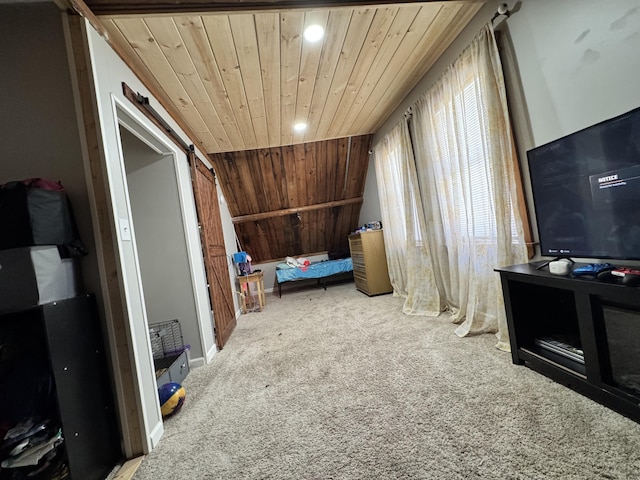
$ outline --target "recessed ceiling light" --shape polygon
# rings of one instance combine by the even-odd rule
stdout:
[[[306,40],[311,42],[315,42],[319,40],[323,37],[324,31],[323,27],[319,25],[311,25],[304,30],[304,36]]]
[[[306,129],[307,128],[307,124],[305,123],[298,123],[294,125],[294,130],[300,132]]]

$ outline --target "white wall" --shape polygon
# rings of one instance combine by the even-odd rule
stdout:
[[[533,136],[533,144],[526,148],[540,145],[640,106],[640,0],[565,0],[561,2],[549,0],[525,0],[520,11],[507,21],[515,51]]]
[[[236,268],[233,262],[233,253],[237,252],[235,230],[230,212],[225,198],[219,185],[216,181],[221,218],[223,226],[224,241],[227,254],[227,259],[229,274],[231,280],[236,319],[240,316],[240,298],[237,292],[239,288],[236,281]]]
[[[360,213],[358,226],[361,226],[369,222],[376,221],[381,221],[381,214],[375,168],[372,153],[369,157],[369,162],[363,196],[363,204]]]
[[[53,3],[0,5],[0,101],[0,183],[37,177],[60,181],[66,190],[73,208],[81,239],[89,251],[89,256],[80,259],[86,292],[96,292],[100,302],[100,291],[92,224],[80,142],[60,11]]]
[[[537,238],[526,160],[526,151],[532,148],[640,106],[640,0],[524,0],[507,2],[511,7],[518,6],[517,10],[496,28],[503,31],[513,48],[513,57],[502,56],[507,71],[519,72],[520,99],[510,97],[512,114],[520,124],[515,127],[526,194],[535,236]],[[387,133],[400,117],[437,79],[495,13],[500,2],[490,1],[481,9],[468,26],[375,135],[373,141],[374,145]]]

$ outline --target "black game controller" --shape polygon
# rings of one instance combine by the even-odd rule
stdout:
[[[627,286],[632,286],[634,287],[640,285],[640,270],[628,268],[629,267],[623,267],[601,272],[597,275],[597,279],[601,281],[620,284]]]
[[[596,277],[600,274],[616,269],[614,265],[607,263],[599,264],[601,263],[591,263],[593,264],[584,265],[573,269],[571,275],[572,277],[583,276],[591,276]]]
[[[636,287],[640,285],[640,274],[625,274],[622,281],[623,285],[632,287]]]
[[[606,270],[597,274],[596,277],[599,281],[611,283],[619,283],[620,279],[621,278],[613,275],[612,274],[612,270]]]

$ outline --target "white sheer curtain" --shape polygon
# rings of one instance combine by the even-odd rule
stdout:
[[[394,126],[388,135],[373,148],[379,194],[381,201],[381,212],[386,253],[390,278],[394,291],[394,295],[405,298],[403,312],[408,314],[437,315],[443,308],[436,290],[431,266],[422,238],[424,227],[424,215],[417,202],[418,198],[415,166],[408,126],[404,118]]]
[[[498,273],[492,271],[495,267],[528,261],[519,209],[515,207],[516,198],[515,150],[508,117],[502,72],[492,27],[488,24],[436,83],[413,107],[413,155],[402,155],[404,177],[402,197],[391,198],[390,191],[381,192],[381,203],[404,205],[406,218],[404,234],[408,245],[422,245],[420,263],[407,252],[402,260],[395,261],[405,272],[407,298],[417,299],[411,307],[415,313],[439,311],[446,308],[452,312],[454,322],[459,323],[456,334],[497,333],[499,349],[509,350],[508,334]],[[390,222],[391,232],[385,232],[385,240],[400,231]],[[388,178],[378,174],[379,186],[388,183]],[[424,264],[428,267],[429,275],[419,281],[424,272]],[[376,170],[383,160],[381,155],[376,160]],[[393,144],[394,140],[391,136],[387,140]],[[405,302],[405,311],[410,310]]]
[[[373,151],[381,210],[381,217],[383,228],[383,233],[390,280],[394,290],[394,295],[406,297],[407,289],[407,272],[405,266],[406,261],[404,254],[407,242],[407,237],[405,225],[406,209],[403,200],[407,195],[403,181],[402,162],[405,157],[409,156],[413,159],[411,148],[407,148],[408,131],[405,121],[401,119],[381,141],[374,146]]]

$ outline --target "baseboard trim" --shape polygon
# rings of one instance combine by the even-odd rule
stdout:
[[[151,450],[155,448],[158,444],[161,438],[164,433],[164,429],[163,422],[161,419],[160,421],[152,431],[149,437],[149,440],[151,444],[150,447]]]
[[[206,355],[206,363],[208,364],[212,359],[217,352],[217,349],[216,345],[213,345],[209,350]]]

